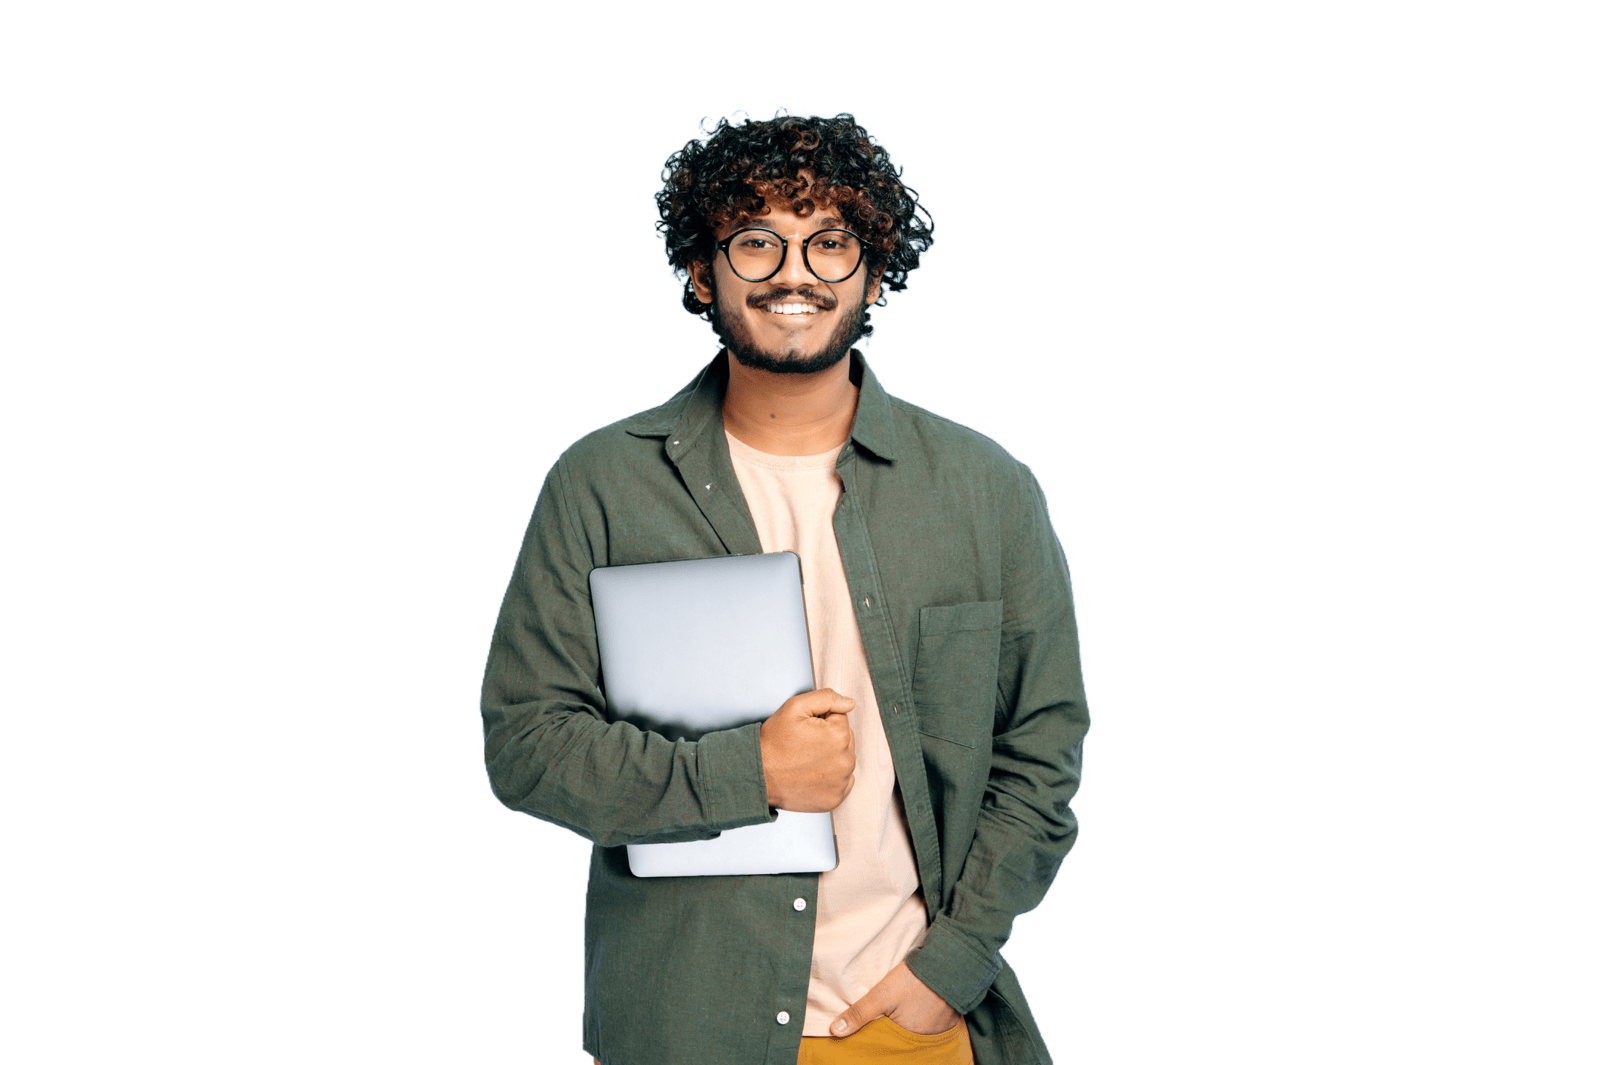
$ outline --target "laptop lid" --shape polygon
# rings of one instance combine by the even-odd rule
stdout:
[[[788,552],[597,568],[589,575],[601,660],[601,686],[611,721],[627,721],[671,739],[696,739],[704,733],[764,721],[789,698],[814,688],[798,555]],[[629,846],[630,870],[641,876],[816,872],[832,869],[837,861],[830,814],[780,812],[775,822],[727,831],[712,840]]]

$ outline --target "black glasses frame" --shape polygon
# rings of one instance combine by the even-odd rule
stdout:
[[[774,230],[766,227],[749,226],[740,229],[715,245],[722,253],[736,276],[750,283],[764,282],[783,270],[790,242]],[[802,261],[808,271],[826,284],[837,284],[847,280],[859,270],[866,257],[866,250],[861,237],[852,231],[836,227],[815,232],[801,242]],[[861,252],[855,265],[849,273],[838,279],[824,279],[809,263],[808,249],[811,241],[828,233],[846,233],[861,245]],[[782,248],[777,266],[769,273],[760,277],[745,277],[733,264],[729,247],[736,237],[749,232],[762,232],[771,234]]]

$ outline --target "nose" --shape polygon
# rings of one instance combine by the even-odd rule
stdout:
[[[806,268],[802,247],[802,236],[795,235],[787,238],[787,249],[782,266],[777,274],[768,281],[780,287],[791,289],[813,286],[821,282]]]

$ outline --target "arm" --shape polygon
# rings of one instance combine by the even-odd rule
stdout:
[[[506,806],[571,829],[601,846],[708,839],[727,829],[771,821],[761,756],[759,724],[707,734],[697,741],[672,741],[624,722],[608,723],[598,685],[599,659],[587,576],[595,564],[590,538],[582,533],[569,499],[562,462],[546,477],[494,630],[482,691],[485,756],[493,792]]]
[[[1088,727],[1068,569],[1035,479],[1020,467],[1016,506],[1005,524],[1004,609],[997,691],[997,730],[994,736],[988,780],[974,836],[959,878],[949,889],[922,944],[906,959],[909,969],[929,988],[963,1014],[978,1005],[1000,969],[999,950],[1008,939],[1015,916],[1038,906],[1077,834],[1077,822],[1069,804],[1079,785],[1082,741]]]

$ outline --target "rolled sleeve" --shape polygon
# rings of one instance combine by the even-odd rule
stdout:
[[[771,821],[774,816],[768,802],[760,751],[760,723],[752,723],[738,728],[705,734],[698,741],[702,789],[705,793],[707,809],[711,819],[730,828]]]
[[[927,932],[922,942],[906,959],[907,967],[925,984],[953,1008],[964,1014],[978,1005],[1000,971],[1001,965],[997,952],[989,952],[969,938],[948,920],[936,919]]]

